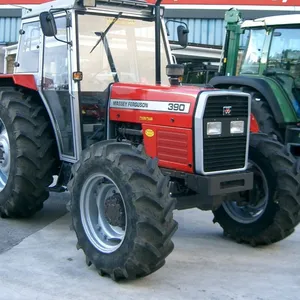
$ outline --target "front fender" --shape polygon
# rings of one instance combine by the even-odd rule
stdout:
[[[286,94],[279,85],[278,83],[270,78],[261,78],[242,76],[217,76],[210,80],[209,84],[217,88],[227,88],[232,85],[237,86],[244,87],[248,87],[255,90],[261,94],[265,98],[269,105],[274,117],[276,121],[279,125],[284,125],[284,124],[297,122],[297,117],[294,109],[290,100]]]

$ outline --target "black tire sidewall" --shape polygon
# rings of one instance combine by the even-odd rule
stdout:
[[[214,212],[216,217],[218,221],[222,222],[227,228],[238,231],[242,229],[244,235],[248,236],[257,235],[269,226],[274,222],[274,218],[279,208],[275,201],[274,197],[276,196],[276,190],[278,179],[277,174],[273,165],[273,162],[262,155],[262,153],[254,146],[250,145],[249,150],[249,163],[253,162],[258,165],[263,172],[267,182],[269,195],[267,205],[263,213],[260,218],[253,222],[247,224],[238,222],[230,217],[222,206]]]
[[[257,101],[254,99],[256,98],[255,93],[251,93],[251,112],[255,118],[258,124],[259,128],[260,131],[265,133],[268,134],[274,130],[273,125],[266,121],[266,113],[269,114],[269,113],[261,104],[263,100]]]
[[[267,101],[260,95],[255,92],[251,92],[251,111],[259,127],[260,132],[262,132],[268,135],[272,136],[272,138],[277,138],[281,143],[285,142],[283,140],[282,134],[279,131],[278,126],[275,121],[275,119]],[[260,101],[256,101],[255,98],[257,97],[261,99]]]
[[[48,186],[53,182],[53,175],[58,173],[58,150],[55,144],[55,139],[53,130],[45,108],[38,95],[28,90],[20,90],[13,86],[9,87],[1,87],[0,99],[0,115],[6,128],[10,145],[10,170],[8,179],[4,189],[0,193],[0,209],[2,217],[25,218],[31,217],[35,213],[43,208],[43,203],[49,196]]]

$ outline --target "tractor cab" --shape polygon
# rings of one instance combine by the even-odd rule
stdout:
[[[287,93],[295,108],[298,118],[300,118],[300,32],[299,15],[292,15],[287,20],[286,16],[278,16],[270,17],[253,21],[245,21],[241,28],[248,31],[248,37],[247,46],[244,53],[239,72],[240,75],[255,75],[268,77],[275,81]]]
[[[299,14],[287,16],[274,16],[251,20],[243,20],[240,12],[235,9],[231,9],[225,13],[225,20],[227,24],[227,34],[224,49],[224,53],[223,62],[221,68],[221,74],[228,76],[239,76],[264,79],[268,84],[275,85],[277,89],[283,90],[284,97],[290,98],[289,105],[294,111],[294,115],[289,117],[300,120],[300,31]]]
[[[15,64],[15,73],[26,73],[33,74],[46,103],[56,117],[56,124],[58,128],[61,152],[64,158],[74,160],[82,148],[86,148],[96,140],[105,138],[106,116],[109,90],[112,83],[144,84],[153,85],[158,84],[169,85],[169,79],[166,72],[166,66],[173,62],[164,24],[160,21],[164,11],[160,5],[150,5],[142,0],[113,0],[88,1],[60,0],[40,5],[37,9],[24,15],[20,32],[19,49]],[[186,46],[188,30],[179,26],[179,39],[183,46]],[[155,10],[160,11],[156,18]],[[80,111],[79,115],[73,112]]]
[[[252,112],[253,128],[254,132],[261,131],[271,135],[282,143],[286,144],[295,156],[300,156],[300,31],[299,14],[272,16],[251,20],[243,20],[241,12],[233,8],[226,12],[225,19],[227,32],[223,50],[224,54],[220,66],[220,74],[211,80],[210,84],[217,88],[225,88],[247,92],[252,95]]]

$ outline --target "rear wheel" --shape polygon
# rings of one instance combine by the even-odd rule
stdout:
[[[83,151],[81,159],[73,167],[73,177],[69,184],[69,189],[71,193],[71,211],[74,229],[78,239],[78,247],[84,251],[88,265],[93,264],[101,275],[108,274],[113,280],[126,279],[132,279],[148,275],[165,265],[165,259],[172,251],[174,247],[171,238],[177,228],[177,224],[173,219],[173,210],[175,206],[175,201],[169,197],[168,188],[168,178],[163,176],[157,165],[156,161],[147,157],[142,148],[136,148],[127,143],[106,141],[95,144]]]
[[[237,195],[233,195],[234,199],[224,202],[221,207],[214,212],[214,222],[218,222],[223,229],[225,234],[230,236],[237,241],[258,245],[270,244],[284,239],[292,233],[300,220],[300,195],[299,191],[300,181],[300,176],[297,163],[292,155],[288,153],[283,145],[263,134],[252,134],[250,140],[249,159],[254,175],[254,187],[251,191]]]
[[[47,188],[53,180],[53,176],[57,170],[57,152],[50,122],[44,107],[33,100],[32,96],[20,92],[13,88],[1,88],[0,91],[0,212],[2,217],[28,217],[32,215],[43,207],[43,202],[48,198],[49,194]]]

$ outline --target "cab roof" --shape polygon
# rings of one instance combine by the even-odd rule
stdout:
[[[41,12],[48,11],[51,9],[92,9],[99,6],[105,6],[114,7],[113,11],[117,11],[118,7],[121,12],[124,8],[138,9],[143,10],[148,9],[154,5],[149,4],[146,0],[95,0],[96,6],[87,6],[89,5],[84,6],[84,2],[88,3],[94,1],[78,0],[56,0],[54,1],[50,1],[36,6],[24,13],[22,17],[27,18],[39,16]],[[122,9],[119,7],[122,6]]]
[[[300,14],[291,14],[287,15],[283,15],[275,16],[260,18],[253,20],[247,20],[243,22],[241,26],[242,28],[257,27],[273,26],[280,25],[295,25],[299,24],[300,26]]]

